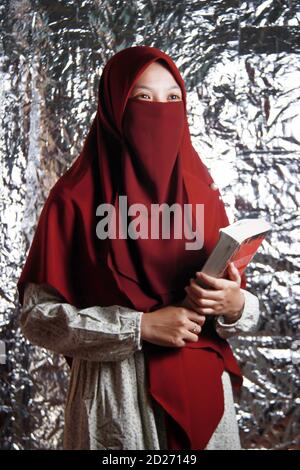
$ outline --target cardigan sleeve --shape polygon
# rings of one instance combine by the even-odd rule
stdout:
[[[236,335],[256,331],[258,327],[259,318],[260,314],[260,308],[259,301],[258,297],[253,294],[245,289],[241,289],[245,297],[245,301],[243,311],[241,316],[236,322],[228,324],[224,323],[224,317],[219,315],[214,317],[215,328],[219,336],[225,339],[229,338]]]
[[[37,284],[29,282],[25,286],[24,299],[20,319],[20,325],[24,336],[34,344],[64,355],[94,361],[118,361],[128,357],[136,351],[142,349],[141,330],[141,321],[142,313],[120,305],[104,306],[106,307],[96,306],[80,309],[66,302],[53,287],[47,284]]]

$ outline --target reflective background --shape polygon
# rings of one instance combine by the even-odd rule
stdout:
[[[231,221],[243,217],[265,217],[273,226],[273,231],[264,242],[247,271],[248,289],[260,297],[261,319],[257,333],[231,340],[245,376],[243,392],[237,407],[243,448],[300,449],[300,419],[299,369],[300,365],[299,300],[300,293],[299,272],[299,185],[300,125],[300,4],[297,0],[219,1],[121,1],[89,0],[83,1],[1,0],[0,82],[1,228],[1,278],[0,282],[1,312],[0,316],[1,340],[6,342],[6,363],[0,366],[0,420],[2,449],[62,449],[63,412],[68,380],[68,370],[62,358],[43,349],[34,347],[21,335],[18,323],[19,310],[16,285],[41,209],[51,187],[74,160],[80,151],[96,111],[99,77],[106,62],[115,52],[128,46],[142,44],[161,48],[173,58],[185,79],[188,92],[189,118],[194,146],[209,168],[214,179],[219,186]]]

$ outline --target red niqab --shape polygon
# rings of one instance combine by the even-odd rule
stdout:
[[[174,62],[168,55],[156,48],[147,46],[134,46],[118,52],[107,62],[100,79],[97,112],[79,157],[59,179],[51,190],[41,213],[33,241],[18,283],[19,297],[22,304],[25,282],[49,283],[70,303],[80,308],[98,305],[104,306],[118,304],[148,313],[184,298],[184,288],[190,279],[202,266],[218,240],[220,229],[229,223],[219,191],[210,187],[213,179],[191,143],[186,111],[186,94],[184,82]],[[239,387],[242,382],[242,375],[228,342],[218,336],[211,321],[207,320],[197,342],[188,342],[181,348],[162,347],[143,341],[150,394],[165,410],[168,442],[168,449],[204,449],[221,418],[224,410],[223,390],[221,376],[225,368],[231,375],[233,385]],[[96,210],[100,203],[112,204],[119,215],[120,203],[119,196],[126,196],[127,208],[140,203],[146,210],[140,214],[143,227],[151,226],[151,208],[153,204],[192,204],[194,230],[197,223],[195,212],[196,204],[204,204],[204,228],[197,225],[197,230],[203,232],[204,241],[202,250],[186,250],[186,238],[172,238],[175,221],[171,217],[170,239],[152,238],[148,230],[148,238],[115,238],[99,239],[95,230],[99,219]],[[132,87],[147,66],[158,59],[163,60],[182,90],[182,101],[166,102],[149,102],[129,98]],[[133,223],[136,215],[128,214],[128,220],[116,219],[116,229],[126,233],[128,224]],[[241,287],[245,288],[246,280],[243,272]]]

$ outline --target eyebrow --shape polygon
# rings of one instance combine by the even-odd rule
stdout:
[[[134,87],[133,90],[137,89],[142,88],[146,89],[154,91],[153,90],[153,88],[146,86],[142,85],[138,85]],[[175,88],[180,90],[181,91],[180,87],[178,85],[174,85],[174,86],[169,87],[169,90],[174,89],[175,89]]]

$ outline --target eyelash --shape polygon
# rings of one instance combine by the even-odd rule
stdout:
[[[148,95],[143,93],[141,94],[135,95],[135,97],[148,96],[150,95]],[[174,94],[168,96],[175,96],[179,99],[180,99],[182,98],[178,95]]]

